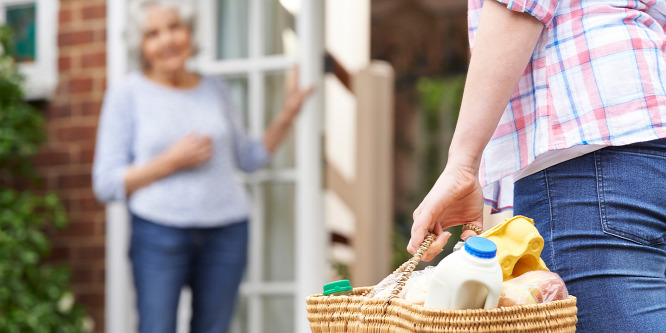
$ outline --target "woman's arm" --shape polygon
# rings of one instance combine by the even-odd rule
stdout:
[[[212,154],[212,140],[208,137],[191,134],[184,137],[175,143],[166,151],[140,167],[133,165],[128,166],[126,171],[124,180],[127,196],[139,189],[180,170],[196,167],[204,163],[209,160]]]
[[[435,232],[438,236],[426,255],[424,260],[431,260],[443,247],[451,234],[442,230],[448,227],[461,224],[470,223],[482,227],[483,198],[478,180],[478,172],[483,150],[491,138],[517,84],[530,60],[537,42],[544,28],[544,24],[530,15],[509,10],[502,4],[494,0],[486,0],[482,10],[473,53],[470,63],[458,121],[449,151],[449,159],[445,169],[429,193],[414,213],[414,219],[408,251],[414,254],[429,231]],[[470,231],[465,233],[464,238],[473,235]]]
[[[265,132],[264,139],[264,144],[267,150],[271,153],[273,153],[286,136],[297,114],[298,114],[305,99],[311,94],[314,89],[313,87],[309,87],[303,90],[299,89],[298,75],[298,71],[294,69],[293,77],[287,91],[283,108],[276,118],[270,123]]]

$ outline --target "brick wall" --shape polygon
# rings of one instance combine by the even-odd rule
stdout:
[[[70,222],[66,229],[51,233],[52,249],[51,261],[69,264],[72,272],[72,287],[78,300],[84,305],[95,321],[97,333],[104,330],[105,236],[104,209],[94,198],[91,187],[91,171],[97,122],[105,88],[106,74],[106,0],[61,0],[58,19],[58,59],[59,81],[55,95],[45,106],[48,139],[35,161],[47,188],[58,193],[65,204]]]

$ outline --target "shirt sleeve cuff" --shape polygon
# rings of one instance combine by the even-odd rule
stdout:
[[[255,142],[255,160],[259,162],[257,163],[261,166],[264,166],[270,162],[272,155],[268,150],[264,144],[264,140],[260,139]]]
[[[510,10],[523,13],[526,12],[530,14],[546,25],[548,25],[555,15],[557,8],[559,4],[559,0],[495,0],[507,6]]]
[[[114,199],[120,201],[126,201],[127,197],[127,192],[125,184],[125,179],[128,167],[120,168],[114,172],[113,178],[117,185],[116,192],[114,195]]]

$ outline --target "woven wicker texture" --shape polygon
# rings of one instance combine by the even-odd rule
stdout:
[[[390,297],[386,298],[370,298],[365,296],[371,291],[372,287],[355,288],[350,294],[342,296],[332,296],[314,295],[306,298],[308,318],[313,333],[375,333],[379,332],[398,333],[487,332],[575,332],[577,310],[575,297],[570,295],[567,299],[541,304],[516,306],[490,309],[452,310],[433,309],[409,303],[399,298],[395,298],[428,247],[435,237],[431,235],[426,239],[412,259],[411,259],[395,271],[402,274]]]

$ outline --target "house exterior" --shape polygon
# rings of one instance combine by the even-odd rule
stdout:
[[[307,101],[290,138],[265,170],[244,177],[253,202],[250,259],[232,332],[309,332],[305,315],[304,297],[320,291],[321,285],[338,276],[329,263],[334,262],[349,268],[355,285],[370,285],[390,272],[392,222],[398,209],[410,210],[405,195],[411,187],[411,176],[417,169],[410,155],[395,148],[404,140],[416,142],[418,109],[413,84],[418,76],[443,75],[460,63],[466,66],[467,56],[465,10],[465,0],[193,0],[199,13],[198,42],[201,49],[191,67],[205,74],[227,79],[251,134],[260,135],[266,123],[279,111],[287,71],[299,62],[301,82],[317,84],[317,93]],[[127,259],[128,226],[126,209],[122,203],[103,205],[95,200],[90,183],[97,123],[106,88],[121,81],[132,65],[122,36],[128,0],[3,0],[0,6],[0,21],[9,9],[32,4],[36,9],[38,66],[21,66],[28,79],[26,88],[30,101],[44,110],[49,138],[34,161],[46,189],[58,192],[66,207],[71,222],[66,229],[49,233],[52,246],[51,261],[68,264],[72,272],[72,287],[78,301],[83,304],[96,322],[95,332],[134,332],[136,321],[132,286]],[[338,65],[331,69],[324,54],[330,54]],[[185,305],[179,315],[184,325],[189,312]],[[184,305],[189,295],[184,291]]]
[[[204,74],[223,77],[229,82],[238,106],[243,111],[247,129],[253,135],[260,135],[266,123],[279,111],[287,73],[298,61],[302,84],[317,84],[318,90],[305,104],[292,135],[265,170],[243,177],[253,200],[250,259],[233,328],[234,332],[280,332],[308,332],[303,298],[320,291],[322,284],[336,276],[328,263],[337,256],[350,265],[354,260],[353,250],[348,249],[356,226],[362,223],[354,210],[345,208],[344,185],[328,190],[325,182],[327,170],[344,165],[348,174],[363,175],[369,171],[357,172],[364,150],[344,151],[367,137],[356,125],[347,124],[341,128],[326,127],[324,119],[336,120],[335,108],[343,108],[352,124],[367,124],[369,120],[356,121],[362,108],[371,108],[377,112],[391,112],[392,68],[384,63],[372,68],[369,57],[369,1],[193,0],[199,14],[197,41],[201,50],[190,66]],[[67,210],[70,223],[66,229],[49,232],[52,250],[49,260],[56,263],[66,263],[72,270],[72,286],[77,300],[84,305],[96,323],[95,332],[132,332],[136,326],[132,284],[127,259],[128,224],[126,207],[121,202],[104,205],[97,202],[90,187],[97,123],[106,88],[119,82],[133,67],[122,35],[128,2],[123,0],[5,0],[0,5],[0,22],[10,21],[20,11],[27,10],[37,31],[34,41],[35,60],[20,65],[27,79],[25,87],[29,101],[44,111],[48,138],[35,160],[39,175],[44,179],[44,189],[58,192]],[[335,75],[325,73],[325,52],[327,41],[337,41],[328,51],[336,56],[352,78],[353,85],[340,90]],[[382,200],[365,200],[377,210],[383,209],[386,222],[390,221],[390,194],[389,190]],[[371,140],[365,140],[367,150],[377,143],[389,147],[392,141],[381,131],[375,131]],[[354,196],[360,200],[373,194],[367,189],[382,181],[377,178],[354,187],[366,194]],[[331,253],[331,232],[346,240]],[[186,324],[188,293],[184,291],[184,297],[181,323]],[[382,165],[390,165],[390,149],[384,148]],[[326,24],[345,22],[346,29],[327,29]],[[331,93],[340,104],[325,104],[326,96]],[[344,216],[346,225],[338,228],[335,218]],[[383,87],[386,93],[375,94],[374,85]],[[371,98],[355,99],[359,90]],[[349,13],[356,13],[349,24]],[[390,177],[387,169],[380,174]]]

